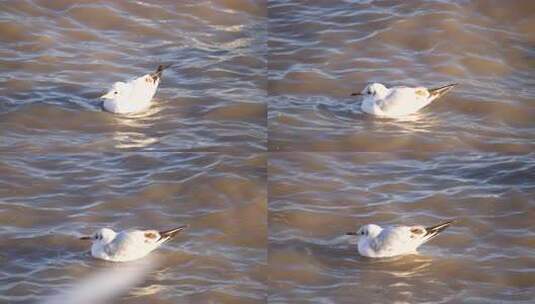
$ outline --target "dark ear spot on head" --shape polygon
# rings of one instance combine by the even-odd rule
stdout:
[[[413,228],[409,231],[411,231],[411,233],[419,235],[425,234],[424,233],[423,229],[419,228]]]

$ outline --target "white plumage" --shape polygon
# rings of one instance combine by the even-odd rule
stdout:
[[[108,228],[102,228],[91,236],[80,237],[81,240],[92,240],[91,255],[96,258],[109,261],[120,262],[132,261],[143,257],[162,245],[163,243],[172,238],[179,232],[188,227],[182,226],[177,228],[165,231],[147,230],[131,230],[116,232]]]
[[[452,224],[452,220],[432,227],[416,226],[391,226],[383,228],[374,224],[365,225],[360,227],[357,232],[350,232],[346,235],[356,235],[358,238],[358,251],[360,255],[373,258],[391,257],[400,255],[413,254],[417,253],[418,247],[433,238]]]
[[[424,87],[408,87],[400,86],[388,88],[379,83],[372,83],[359,93],[353,93],[352,96],[361,95],[363,99],[361,106],[362,111],[377,116],[393,118],[406,116],[415,113],[432,102],[445,94],[457,84],[452,84],[442,87],[429,89]]]
[[[163,70],[169,67],[160,65],[154,73],[144,75],[126,82],[118,82],[114,83],[111,89],[107,93],[100,97],[103,101],[102,106],[104,110],[114,113],[121,114],[129,114],[144,111],[150,107],[152,99],[156,92],[161,79]]]

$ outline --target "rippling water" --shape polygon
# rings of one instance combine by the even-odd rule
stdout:
[[[265,4],[261,1],[102,1],[21,0],[0,2],[0,116],[0,151],[34,150],[46,153],[56,151],[84,152],[88,149],[106,151],[113,150],[220,151],[265,150],[266,138],[266,118]],[[117,116],[101,111],[97,98],[109,88],[113,82],[126,80],[153,71],[159,63],[174,63],[173,67],[165,72],[152,108],[145,113],[133,117]]]
[[[22,0],[0,2],[0,303],[140,303],[494,303],[534,301],[535,111],[535,5],[533,1],[464,0],[451,1],[237,0],[160,0],[156,1]],[[432,225],[447,219],[456,219],[455,225],[421,249],[421,255],[372,261],[357,255],[354,241],[343,234],[364,223]],[[191,228],[138,263],[114,264],[91,259],[88,245],[77,238],[105,225],[118,230],[135,227],[165,229],[188,223]],[[436,86],[456,82],[460,84],[449,94],[408,119],[398,120],[373,118],[360,112],[360,100],[348,96],[371,81],[394,85]],[[153,71],[160,62],[174,64],[164,75],[152,107],[144,113],[124,116],[102,112],[97,98],[113,83]]]
[[[266,236],[266,220],[265,154],[227,156],[208,153],[160,153],[90,154],[81,154],[50,156],[31,156],[4,155],[0,164],[0,220],[2,224],[0,243],[0,303],[34,303],[46,296],[72,290],[75,285],[99,272],[114,267],[111,263],[95,260],[89,254],[89,245],[77,238],[104,226],[123,229],[132,227],[166,229],[182,224],[190,224],[188,230],[155,252],[157,262],[131,291],[114,303],[230,303],[263,303],[265,298]],[[92,293],[102,292],[100,287]]]
[[[531,1],[349,1],[324,0],[320,1],[274,0],[269,2],[269,54],[268,58],[269,80],[269,149],[274,150],[328,151],[410,151],[416,147],[424,151],[440,151],[463,150],[525,152],[533,150],[535,82],[534,20],[535,3]],[[381,82],[387,85],[423,85],[431,87],[455,82],[461,84],[442,99],[424,109],[415,120],[402,122],[370,118],[359,110],[360,100],[349,96],[351,92],[360,91],[367,82]]]
[[[407,155],[380,153],[347,154],[343,153],[280,153],[277,158],[271,158],[268,165],[269,221],[269,303],[395,303],[500,303],[513,302],[526,303],[533,301],[535,230],[533,223],[535,155],[505,156],[493,153],[443,154],[417,154]],[[455,219],[457,223],[420,249],[421,254],[377,261],[357,256],[355,242],[342,234],[366,223],[433,225],[446,219]]]

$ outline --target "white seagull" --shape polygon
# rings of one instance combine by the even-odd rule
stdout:
[[[126,114],[140,112],[149,108],[152,99],[155,94],[161,79],[162,72],[171,65],[164,66],[160,64],[154,73],[149,74],[124,82],[118,82],[114,83],[111,89],[107,93],[100,97],[103,101],[102,106],[104,110],[114,113],[121,114]]]
[[[86,236],[79,238],[82,240],[88,240],[92,241],[91,254],[94,258],[115,262],[125,262],[135,260],[143,257],[154,250],[159,247],[165,242],[172,238],[178,233],[189,226],[185,225],[177,228],[165,231],[149,230],[129,230],[118,232],[118,233],[108,228],[103,228],[99,230],[91,236]]]
[[[398,86],[390,88],[386,88],[383,84],[377,83],[368,84],[360,93],[354,93],[350,96],[363,96],[363,101],[361,105],[362,112],[378,116],[392,118],[400,117],[412,114],[418,111],[440,97],[444,95],[458,84],[451,84],[441,87],[428,89],[424,87],[412,87]]]
[[[368,224],[360,227],[357,232],[348,232],[347,235],[356,235],[358,239],[358,251],[360,255],[372,258],[379,258],[390,257],[408,254],[416,254],[419,246],[433,238],[452,224],[454,221],[449,221],[432,227],[416,226],[391,226],[383,228],[374,224]]]

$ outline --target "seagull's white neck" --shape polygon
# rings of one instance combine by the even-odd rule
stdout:
[[[385,90],[381,90],[377,91],[375,98],[378,99],[383,99],[387,97],[390,92],[388,91],[391,91],[387,88],[383,89]]]

